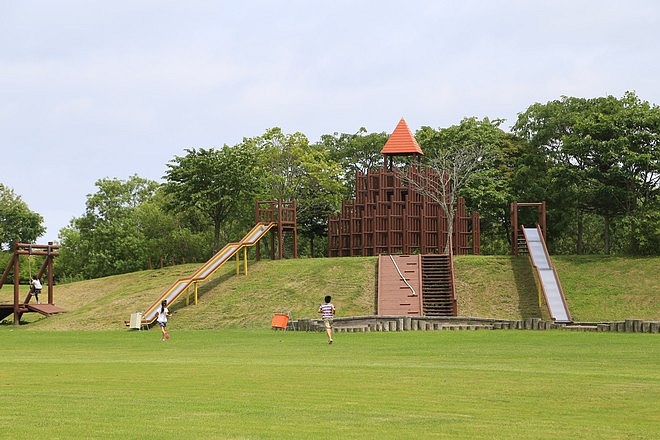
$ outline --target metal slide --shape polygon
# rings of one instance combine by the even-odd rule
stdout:
[[[537,272],[541,287],[551,316],[555,322],[562,323],[572,322],[558,276],[554,267],[551,263],[543,237],[539,227],[534,228],[523,228],[523,232],[529,253],[533,264]]]
[[[157,310],[160,306],[162,300],[166,300],[168,305],[173,302],[189,288],[192,284],[204,280],[211,275],[240,250],[255,245],[276,223],[258,223],[245,235],[241,241],[227,244],[195,272],[192,276],[175,281],[162,295],[143,312],[141,319],[141,326],[147,326],[153,324],[157,317]]]

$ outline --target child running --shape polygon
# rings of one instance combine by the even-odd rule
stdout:
[[[335,312],[335,308],[331,301],[331,296],[327,295],[324,299],[325,303],[320,305],[318,312],[321,313],[324,323],[326,332],[328,339],[328,344],[333,344],[332,333],[332,323]]]
[[[160,326],[162,334],[161,338],[161,342],[163,342],[167,339],[169,339],[169,334],[166,329],[168,318],[172,316],[169,310],[166,306],[168,301],[163,300],[160,307],[157,312],[158,314],[157,321]]]

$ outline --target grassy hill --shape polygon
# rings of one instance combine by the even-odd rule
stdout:
[[[236,276],[234,263],[227,263],[199,287],[199,303],[195,306],[186,306],[186,298],[179,299],[171,308],[176,312],[171,325],[178,329],[246,328],[269,328],[273,312],[291,312],[294,319],[316,317],[316,310],[324,294],[331,294],[340,316],[369,315],[375,311],[376,257],[354,257],[251,262],[247,276]],[[660,258],[629,258],[594,256],[562,256],[552,258],[558,271],[574,321],[602,321],[632,319],[660,320]],[[69,311],[49,318],[32,313],[24,315],[25,328],[59,330],[84,329],[125,329],[123,323],[133,311],[146,309],[174,280],[191,275],[199,265],[189,264],[55,286],[55,304]],[[532,317],[548,318],[545,307],[539,307],[537,291],[531,266],[527,257],[494,256],[464,256],[455,258],[458,309],[461,316],[513,319]],[[12,286],[4,286],[0,293],[0,302],[12,302]],[[3,323],[12,323],[11,315]]]

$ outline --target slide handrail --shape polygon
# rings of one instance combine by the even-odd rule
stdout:
[[[394,255],[390,255],[391,262],[392,262],[401,280],[405,283],[407,287],[411,290],[412,296],[417,296],[417,294],[414,289],[413,287],[404,276],[401,271],[393,256]]]

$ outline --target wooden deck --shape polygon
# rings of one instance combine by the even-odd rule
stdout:
[[[59,313],[66,312],[66,310],[57,306],[53,304],[26,304],[26,308],[30,311],[39,313],[45,316],[50,316]]]
[[[51,316],[58,313],[66,312],[66,310],[55,305],[51,304],[19,304],[19,312],[20,314],[32,312],[39,313],[45,316]],[[0,320],[4,319],[13,314],[14,312],[14,304],[0,304]]]

